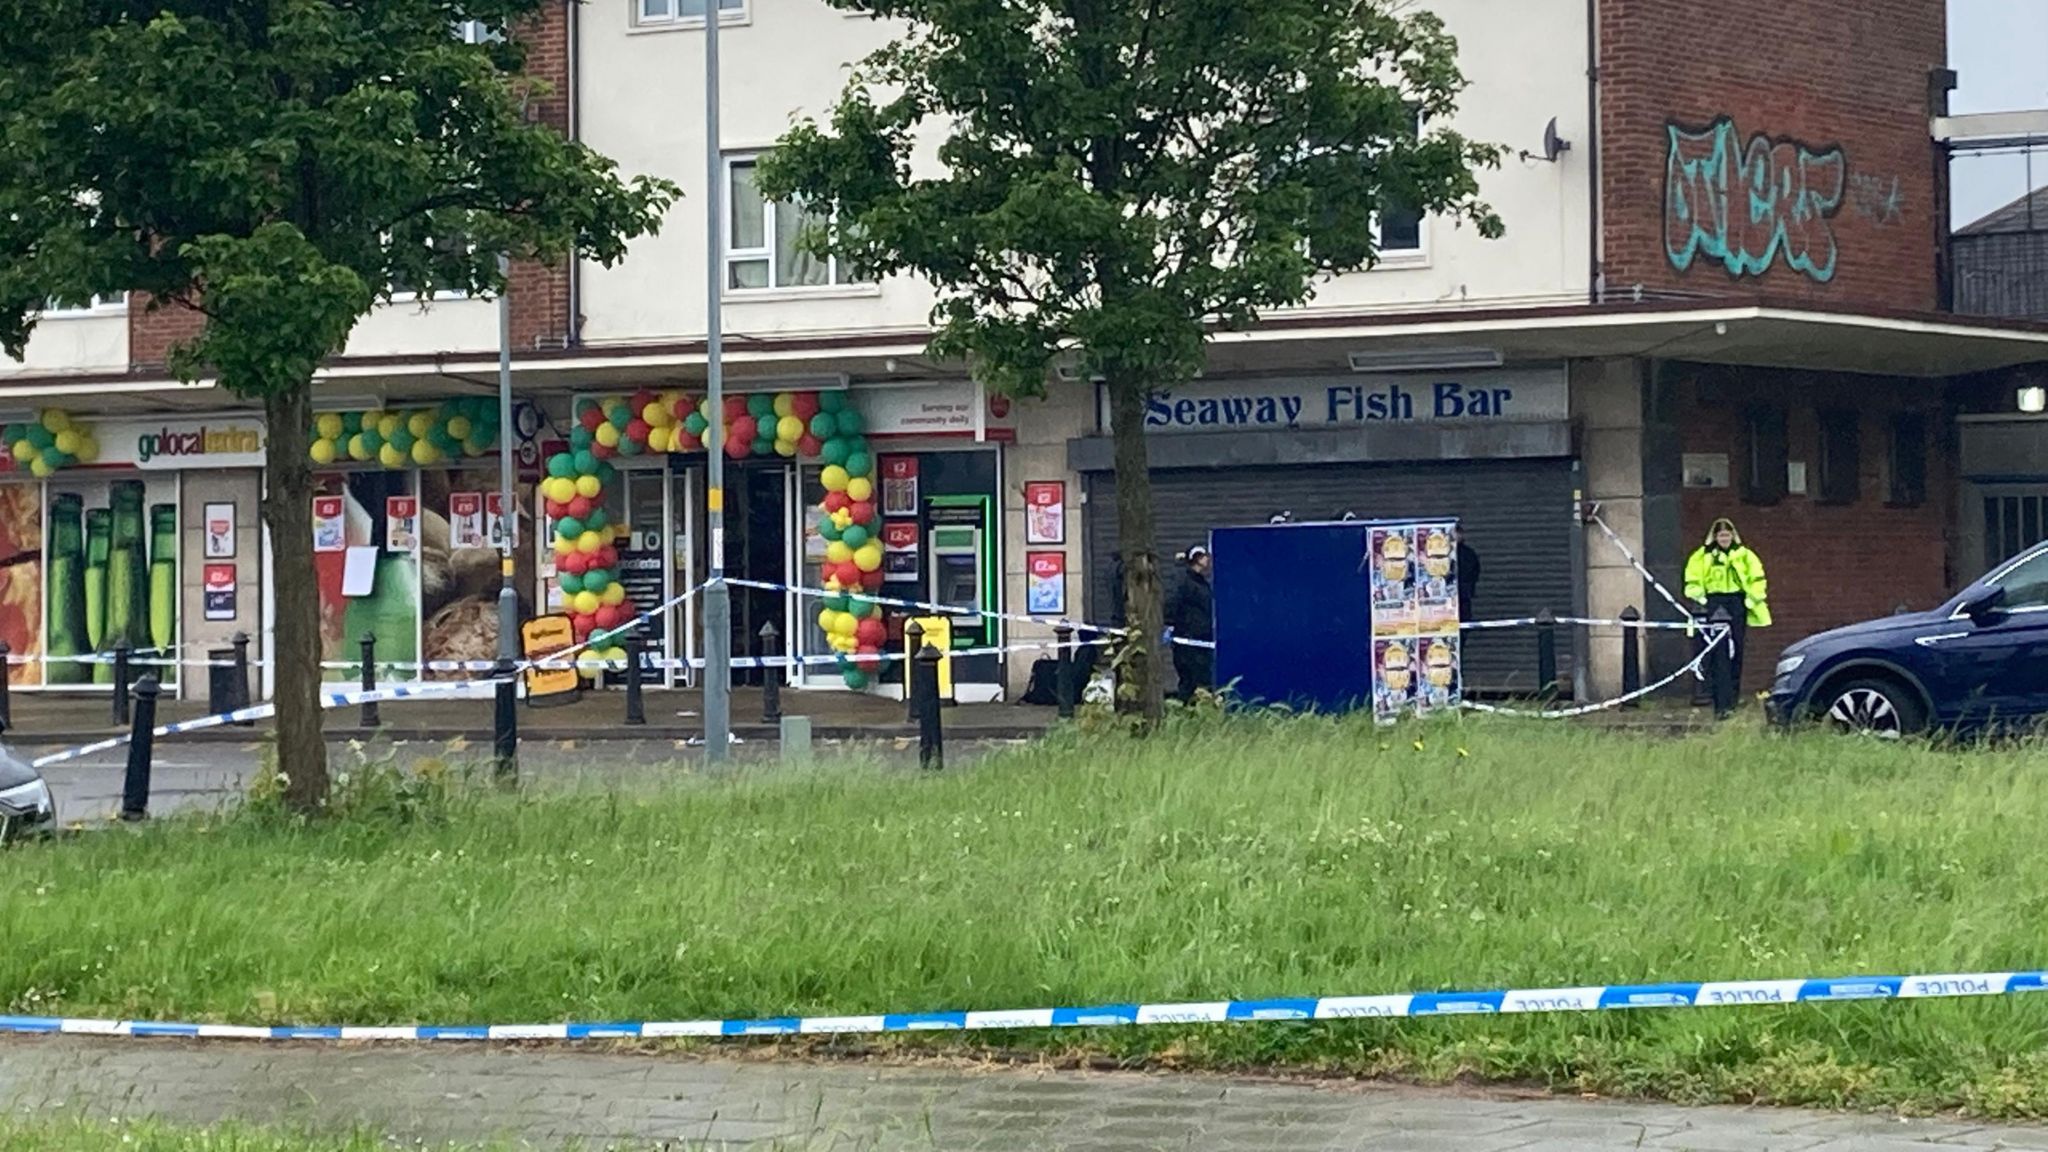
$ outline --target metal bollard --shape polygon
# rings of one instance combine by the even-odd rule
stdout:
[[[1717,607],[1708,618],[1710,628],[1719,628],[1721,633],[1711,650],[1708,661],[1708,677],[1712,702],[1716,719],[1724,719],[1734,712],[1737,690],[1733,673],[1733,651],[1732,618],[1725,608]]]
[[[1539,696],[1548,699],[1557,695],[1558,689],[1556,619],[1554,615],[1548,608],[1538,612],[1534,618],[1537,632],[1537,679]]]
[[[0,640],[0,735],[11,729],[11,707],[9,689],[9,682],[11,678],[10,648],[4,640]]]
[[[131,645],[127,639],[121,637],[112,644],[113,680],[112,705],[111,712],[113,726],[125,726],[130,723],[131,655]]]
[[[643,726],[646,722],[643,689],[643,667],[644,641],[637,626],[628,631],[620,642],[626,658],[625,679],[625,713],[624,724],[628,726]]]
[[[918,702],[915,656],[922,651],[924,630],[921,624],[914,619],[906,624],[903,631],[907,650],[912,659],[905,664],[904,675],[906,714],[906,722],[914,724],[919,722],[921,715]]]
[[[364,691],[374,691],[377,687],[375,650],[376,638],[374,632],[366,631],[360,639],[361,687]],[[365,728],[376,728],[381,722],[378,703],[372,700],[361,703],[360,725]]]
[[[1075,655],[1072,645],[1074,630],[1068,622],[1062,621],[1054,628],[1057,646],[1055,687],[1056,691],[1057,716],[1062,719],[1071,719],[1075,714]]]
[[[123,821],[137,822],[147,818],[150,789],[154,732],[160,686],[155,674],[145,674],[135,688],[135,727],[129,744],[120,817]]]
[[[936,645],[926,645],[918,651],[913,660],[913,676],[917,679],[921,708],[918,722],[919,732],[919,764],[922,769],[936,771],[944,768],[943,737],[938,686],[941,655]]]
[[[769,724],[779,724],[782,714],[780,698],[781,681],[785,673],[784,669],[769,662],[779,655],[779,633],[771,620],[763,624],[759,632],[759,654],[762,661],[763,685],[763,722]]]
[[[494,713],[494,776],[501,786],[517,785],[518,776],[517,742],[516,666],[511,659],[502,657],[494,665],[493,674],[498,681],[495,688]]]
[[[1626,697],[1638,692],[1642,685],[1641,650],[1641,630],[1634,626],[1641,621],[1641,613],[1632,605],[1624,608],[1618,616],[1624,625],[1622,630],[1621,681],[1622,694]],[[1620,705],[1621,709],[1632,710],[1638,708],[1640,701],[1631,699]]]
[[[250,682],[250,666],[248,653],[251,637],[244,631],[235,631],[230,639],[233,650],[234,709],[248,708],[254,703]],[[253,727],[256,721],[246,720],[236,724],[242,727]]]

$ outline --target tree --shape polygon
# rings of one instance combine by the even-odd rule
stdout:
[[[1436,17],[1384,0],[831,0],[835,8],[903,22],[903,35],[862,62],[825,123],[797,124],[758,169],[765,193],[810,204],[826,222],[806,242],[878,274],[917,273],[938,287],[933,354],[965,360],[986,384],[1012,395],[1041,395],[1053,360],[1070,355],[1110,396],[1119,528],[1135,657],[1134,707],[1154,722],[1162,707],[1161,598],[1143,420],[1148,397],[1193,376],[1213,331],[1248,327],[1263,310],[1305,303],[1318,276],[1357,270],[1376,262],[1379,211],[1404,206],[1472,222],[1489,238],[1502,226],[1479,198],[1475,171],[1497,161],[1497,149],[1421,123],[1447,120],[1463,87],[1453,40]],[[941,136],[938,173],[919,175],[911,157],[923,138]]]
[[[676,191],[658,180],[621,181],[611,163],[525,114],[544,90],[520,73],[525,54],[515,39],[461,32],[527,26],[546,0],[0,0],[0,251],[0,345],[18,357],[46,301],[146,292],[154,307],[192,308],[206,316],[202,334],[174,351],[173,370],[188,380],[210,375],[230,393],[262,401],[268,427],[264,513],[274,551],[277,744],[289,804],[308,813],[323,804],[329,786],[319,704],[318,599],[312,574],[309,443],[312,379],[323,360],[339,352],[356,321],[400,283],[415,291],[500,292],[499,254],[553,262],[574,254],[609,264],[623,256],[627,240],[653,230]]]

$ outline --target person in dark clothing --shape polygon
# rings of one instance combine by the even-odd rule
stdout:
[[[1474,607],[1476,588],[1481,573],[1481,562],[1476,550],[1472,549],[1461,528],[1458,538],[1455,557],[1456,561],[1457,595],[1461,622],[1470,622],[1477,619]]]
[[[1210,582],[1210,557],[1207,548],[1198,544],[1187,551],[1185,570],[1166,606],[1166,621],[1176,639],[1212,642],[1214,638],[1213,591]],[[1176,642],[1172,647],[1172,657],[1177,677],[1175,696],[1183,702],[1191,701],[1197,690],[1213,688],[1214,648]]]

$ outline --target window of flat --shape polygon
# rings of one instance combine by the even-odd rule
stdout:
[[[1788,467],[1786,416],[1783,409],[1769,406],[1754,406],[1745,410],[1743,428],[1744,466],[1742,474],[1741,495],[1745,503],[1768,505],[1778,503],[1786,494]]]
[[[1853,409],[1821,409],[1818,414],[1819,443],[1818,448],[1818,498],[1821,503],[1843,505],[1856,503],[1860,496],[1860,425],[1858,413]]]
[[[124,310],[126,302],[125,293],[111,296],[94,295],[81,302],[66,301],[53,298],[46,301],[42,314],[46,318],[61,318],[111,314]]]
[[[730,222],[726,258],[726,289],[735,292],[834,287],[869,283],[836,258],[816,256],[803,249],[801,242],[809,231],[828,223],[826,218],[795,205],[767,200],[758,189],[755,157],[740,157],[728,161],[729,187],[728,209]]]
[[[702,26],[707,8],[707,0],[630,0],[634,5],[634,24],[638,27]],[[717,0],[722,22],[729,23],[746,18],[748,0]]]
[[[411,284],[401,275],[393,275],[391,283],[391,298],[393,302],[406,302],[426,300],[455,300],[467,298],[468,294],[466,287],[437,287],[429,294],[422,294],[418,285]],[[427,241],[427,247],[430,253],[446,252],[467,254],[471,246],[462,238],[450,237]]]
[[[1927,419],[1921,412],[1900,412],[1891,416],[1888,459],[1888,504],[1897,507],[1916,507],[1925,502],[1927,483]]]

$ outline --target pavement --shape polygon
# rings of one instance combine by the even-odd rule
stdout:
[[[2048,1129],[1747,1107],[1693,1107],[1338,1081],[1292,1082],[1184,1074],[1068,1071],[1035,1067],[896,1065],[504,1048],[298,1046],[48,1037],[0,1040],[0,1107],[41,1117],[152,1118],[173,1124],[206,1125],[228,1119],[309,1131],[370,1131],[398,1142],[499,1141],[536,1148],[748,1149],[757,1152],[1112,1152],[1202,1149],[1263,1152],[1968,1152],[2048,1150]]]

